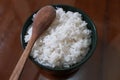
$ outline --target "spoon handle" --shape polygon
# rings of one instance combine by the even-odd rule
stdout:
[[[31,38],[30,41],[29,41],[27,46],[26,47],[26,48],[22,54],[22,55],[19,60],[15,68],[12,73],[12,74],[9,79],[10,80],[18,80],[23,68],[28,56],[29,56],[29,54],[32,48],[35,41],[36,40],[32,40],[36,38]]]

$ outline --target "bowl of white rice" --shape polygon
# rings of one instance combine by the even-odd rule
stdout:
[[[46,31],[38,38],[33,47],[30,54],[30,59],[42,69],[43,71],[56,72],[59,74],[64,73],[65,71],[66,75],[68,72],[73,72],[76,70],[91,57],[94,52],[96,45],[97,39],[97,35],[95,26],[91,19],[82,11],[76,8],[66,5],[52,5],[56,10],[56,17],[55,19]],[[24,49],[30,39],[32,32],[32,25],[36,12],[30,16],[23,27],[21,34],[21,42]]]

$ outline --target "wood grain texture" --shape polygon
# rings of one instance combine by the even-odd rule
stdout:
[[[96,26],[98,34],[98,42],[97,47],[93,55],[80,69],[75,75],[68,79],[69,80],[120,80],[120,68],[119,70],[120,64],[120,37],[120,10],[120,0],[86,0],[38,0],[0,0],[0,80],[8,80],[13,70],[23,51],[22,47],[20,43],[20,33],[25,22],[28,17],[34,12],[40,8],[46,5],[51,4],[65,4],[73,6],[82,10],[88,14],[94,22]],[[45,77],[40,74],[41,72],[39,68],[29,59],[28,59],[20,78],[20,80],[47,80]]]

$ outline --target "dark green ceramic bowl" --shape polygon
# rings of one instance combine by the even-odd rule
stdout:
[[[57,73],[61,72],[59,73],[63,72],[63,73],[67,71],[70,72],[68,71],[72,71],[72,72],[76,70],[84,63],[91,57],[94,52],[96,46],[97,38],[97,34],[95,26],[91,19],[82,11],[79,9],[66,5],[51,5],[55,8],[58,7],[62,8],[66,11],[79,12],[81,15],[82,13],[83,20],[87,22],[88,23],[87,28],[91,30],[92,32],[92,36],[91,37],[92,41],[90,47],[90,49],[87,54],[82,60],[82,61],[79,62],[73,65],[69,68],[53,68],[45,66],[42,65],[35,61],[34,58],[33,59],[30,55],[30,59],[35,63],[43,70],[45,70],[51,72],[57,72]],[[34,12],[28,19],[24,25],[21,33],[21,43],[24,49],[25,47],[27,44],[26,42],[25,44],[24,37],[25,35],[29,26],[31,25],[33,21],[32,20]]]

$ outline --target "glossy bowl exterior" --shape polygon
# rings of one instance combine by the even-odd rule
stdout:
[[[82,61],[79,62],[69,68],[61,68],[63,69],[59,68],[53,68],[44,66],[40,64],[36,61],[30,56],[30,59],[40,67],[42,72],[45,73],[49,74],[50,75],[57,76],[55,77],[62,75],[62,76],[65,75],[71,75],[69,74],[73,73],[78,70],[80,66],[88,60],[92,55],[95,49],[97,41],[97,34],[95,26],[91,19],[82,11],[78,9],[71,6],[65,5],[51,5],[55,8],[59,7],[64,9],[63,10],[67,11],[78,12],[81,14],[82,14],[82,16],[83,20],[84,20],[88,23],[87,28],[91,30],[92,30],[92,34],[91,37],[92,41],[90,47],[90,49],[87,54],[82,60]],[[28,19],[24,25],[21,33],[21,43],[24,49],[25,47],[27,44],[26,42],[25,44],[24,37],[25,35],[29,26],[31,25],[33,21],[32,22],[33,14],[35,14],[34,12]]]

